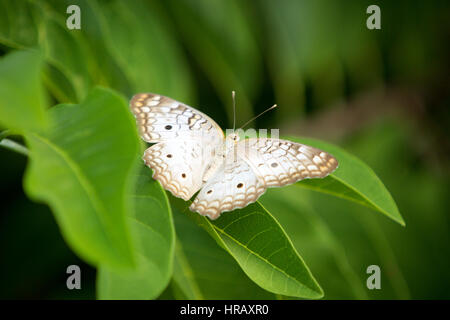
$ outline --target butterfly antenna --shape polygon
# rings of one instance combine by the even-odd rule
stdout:
[[[236,110],[235,95],[235,91],[232,91],[232,95],[233,107],[233,131],[235,130],[236,120]]]
[[[274,105],[262,112],[256,116],[247,121],[244,125],[243,125],[238,129],[242,129],[250,123],[256,119],[261,116],[265,113],[277,107],[277,104],[274,104]]]

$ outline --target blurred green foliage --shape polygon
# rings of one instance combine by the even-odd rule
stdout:
[[[382,14],[382,29],[373,31],[365,27],[366,9],[373,1],[336,2],[331,0],[309,1],[211,1],[207,0],[131,1],[24,1],[0,0],[0,54],[20,49],[39,49],[44,61],[43,75],[50,103],[82,103],[95,84],[111,88],[128,97],[140,91],[157,92],[187,103],[210,115],[225,129],[232,124],[231,90],[237,90],[238,125],[277,101],[279,110],[258,119],[254,127],[281,128],[281,134],[300,134],[333,140],[368,163],[390,190],[406,222],[406,229],[358,205],[295,186],[267,192],[260,200],[285,229],[325,292],[325,298],[421,299],[450,298],[449,251],[449,127],[449,11],[448,1],[378,1]],[[22,155],[0,148],[0,190],[3,200],[0,221],[0,298],[94,298],[94,271],[66,248],[47,206],[28,201],[23,195],[21,181],[26,162]],[[175,277],[161,298],[280,298],[255,285],[232,258],[192,221],[174,212],[178,240],[174,263]],[[65,288],[65,268],[70,264],[82,265],[84,290],[74,292]],[[365,285],[367,265],[378,264],[382,271],[382,290],[368,290]],[[81,30],[67,30],[66,9],[72,3],[81,7]],[[22,77],[36,78],[35,70],[24,68]],[[309,123],[315,124],[308,133],[301,128]],[[17,102],[24,102],[18,89]]]

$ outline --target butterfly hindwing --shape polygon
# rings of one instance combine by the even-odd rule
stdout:
[[[221,212],[233,210],[237,208],[242,208],[246,206],[250,203],[255,202],[265,190],[265,188],[248,164],[242,159],[238,157],[234,159],[227,159],[222,166],[217,170],[217,174],[208,181],[194,200],[190,208],[191,210],[207,216],[212,219],[216,219],[220,216]]]
[[[197,141],[193,140],[178,139],[180,140],[171,140],[155,144],[146,150],[143,157],[145,164],[153,170],[153,178],[159,181],[165,189],[169,191],[175,196],[187,200],[191,198],[193,194],[201,188],[202,184],[202,174],[205,170],[206,163],[202,159],[202,144],[201,140]]]
[[[337,160],[330,154],[319,149],[309,146],[281,139],[263,138],[251,138],[239,142],[237,148],[237,152],[252,168],[255,173],[264,183],[265,187],[277,187],[287,185],[303,179],[312,178],[323,178],[332,172],[337,168],[338,164]]]
[[[191,210],[207,216],[215,220],[222,212],[244,207],[255,201],[270,187],[278,187],[294,183],[303,179],[324,177],[336,169],[338,163],[334,157],[319,149],[285,140],[258,138],[254,139],[247,139],[237,143],[233,151],[228,154],[224,164],[213,178],[205,184],[191,206]]]

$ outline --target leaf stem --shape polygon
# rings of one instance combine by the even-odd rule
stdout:
[[[7,149],[14,151],[23,155],[28,156],[29,154],[29,150],[24,146],[12,140],[8,139],[6,139],[0,136],[0,146],[1,146]]]

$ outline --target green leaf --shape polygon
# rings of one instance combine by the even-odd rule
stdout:
[[[370,167],[357,158],[338,147],[318,140],[308,138],[288,137],[287,139],[312,146],[321,149],[330,153],[336,157],[339,163],[338,169],[327,177],[323,179],[317,179],[303,180],[295,184],[298,186],[308,188],[317,191],[329,194],[361,204],[378,211],[404,226],[405,223],[392,196]]]
[[[48,124],[47,115],[45,109],[45,96],[41,84],[41,74],[42,58],[39,52],[31,51],[19,51],[13,52],[4,57],[0,61],[0,125],[13,129],[21,131],[26,130],[42,130],[46,128]]]
[[[127,227],[125,221],[125,214],[129,208],[126,195],[130,182],[130,174],[133,169],[139,147],[134,121],[124,100],[112,91],[98,88],[92,91],[84,102],[78,105],[60,105],[51,109],[50,114],[54,122],[47,133],[43,134],[34,132],[27,133],[25,137],[30,150],[30,159],[25,176],[24,187],[30,197],[47,203],[51,208],[61,229],[63,236],[74,251],[87,261],[93,264],[101,263],[113,267],[133,266],[132,251]]]
[[[67,30],[67,32],[74,34],[74,37],[87,59],[83,60],[86,64],[93,83],[115,89],[129,97],[137,92],[130,87],[130,85],[128,77],[118,64],[113,55],[114,53],[106,46],[107,36],[106,27],[103,15],[105,10],[104,6],[108,6],[109,2],[103,2],[84,0],[76,1],[82,11],[82,30]],[[60,0],[53,0],[52,6],[57,13],[65,12],[65,8],[73,3],[69,0],[62,1]],[[80,77],[70,77],[71,82],[82,80]],[[64,13],[62,21],[65,23],[66,16]],[[119,25],[124,23],[118,21]]]
[[[187,209],[184,211],[209,233],[216,241],[222,247],[234,258],[248,277],[265,290],[282,295],[306,298],[319,298],[323,296],[322,290],[297,252],[283,229],[267,210],[258,203],[254,203],[246,207],[223,214],[220,219],[213,221]],[[184,205],[177,201],[173,201],[179,205]]]
[[[169,30],[171,20],[166,15],[165,10],[160,8],[159,3],[140,0],[134,0],[132,6],[122,1],[110,1],[97,8],[96,13],[102,25],[103,37],[109,52],[114,57],[121,69],[126,75],[134,92],[148,91],[161,93],[183,101],[189,97],[191,90],[191,83],[186,62],[182,54],[181,48]],[[128,28],[123,28],[124,24]]]
[[[33,47],[37,45],[39,28],[38,29],[34,19],[39,10],[38,9],[36,3],[31,1],[16,1],[0,0],[0,43],[9,47],[18,48]]]
[[[150,170],[144,168],[138,178],[134,194],[130,196],[134,203],[134,209],[127,217],[130,223],[132,236],[134,240],[134,248],[137,259],[137,267],[133,270],[114,270],[110,268],[101,266],[98,272],[97,285],[97,294],[99,299],[153,299],[159,296],[169,282],[172,274],[172,266],[175,242],[175,235],[171,211],[166,194],[158,182],[152,179]]]
[[[228,252],[220,247],[213,238],[192,219],[187,216],[182,210],[188,210],[183,201],[170,196],[176,229],[177,237],[177,244],[175,252],[173,279],[170,288],[176,299],[238,299],[276,299],[275,295],[263,289],[250,280],[238,264]]]
[[[325,211],[332,215],[333,211],[324,206],[314,207],[311,195],[315,191],[303,190],[300,197],[298,187],[293,185],[282,188],[270,188],[259,200],[267,209],[274,213],[275,217],[284,227],[296,248],[301,248],[303,256],[321,284],[325,293],[325,299],[340,297],[344,299],[368,299],[365,283],[358,277],[359,273],[355,271],[349,261],[349,257],[346,251],[347,247],[342,244],[342,239],[335,234],[333,229],[329,228],[329,221],[320,216],[320,212]],[[348,219],[342,223],[348,228],[353,225],[349,221],[352,216],[348,215]],[[342,206],[348,208],[350,204],[342,202]]]
[[[64,20],[56,18],[53,12],[49,12],[43,9],[41,18],[39,22],[39,27],[43,29],[46,35],[42,40],[40,44],[47,60],[51,67],[46,68],[46,75],[47,79],[50,84],[49,88],[54,92],[60,96],[63,94],[66,99],[73,90],[75,92],[77,100],[71,102],[77,102],[82,100],[87,94],[92,86],[92,77],[88,69],[91,63],[85,43],[79,30],[68,30]],[[68,83],[63,83],[69,80],[71,86],[69,88]]]
[[[59,102],[76,102],[86,95],[88,87],[91,83],[87,74],[86,69],[93,61],[87,57],[84,43],[82,39],[84,34],[76,30],[69,30],[66,26],[65,21],[67,17],[66,10],[69,3],[64,6],[63,2],[59,1],[60,7],[51,8],[57,6],[49,1],[44,2],[40,1],[8,1],[0,0],[0,43],[13,48],[31,48],[39,46],[46,62],[43,72],[44,81],[47,88]],[[95,69],[92,74],[98,74]]]

